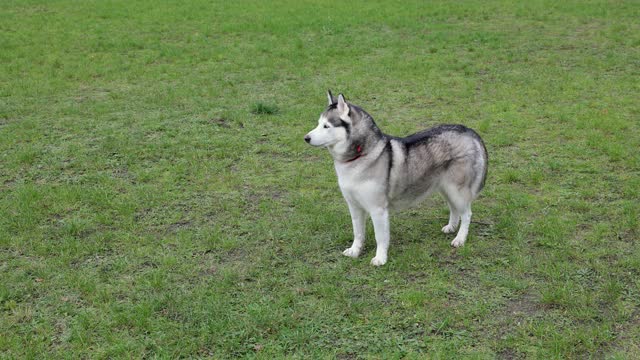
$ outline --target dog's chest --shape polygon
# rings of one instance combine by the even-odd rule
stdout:
[[[342,169],[336,167],[340,189],[347,201],[358,203],[362,208],[369,208],[373,206],[383,206],[386,202],[386,187],[384,183],[381,179],[383,178],[369,172],[364,173],[359,171],[352,171],[356,169]]]

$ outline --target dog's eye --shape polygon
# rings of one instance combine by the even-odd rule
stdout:
[[[330,128],[329,127],[329,126],[325,124],[324,127],[326,129]]]

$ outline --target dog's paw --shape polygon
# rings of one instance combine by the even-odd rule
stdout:
[[[372,257],[371,264],[375,266],[380,266],[384,265],[387,261],[387,259],[385,258],[379,257],[377,256],[373,258]]]
[[[360,254],[361,249],[353,248],[355,247],[351,247],[343,251],[343,255],[354,258],[357,258]]]
[[[455,232],[456,231],[456,227],[448,224],[442,228],[442,232],[446,234],[450,234]]]
[[[466,239],[457,237],[451,242],[451,246],[456,248],[460,247],[464,245]]]

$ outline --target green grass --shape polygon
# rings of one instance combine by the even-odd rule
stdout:
[[[265,104],[261,103],[257,103],[252,106],[251,113],[255,115],[274,115],[278,113],[279,111],[278,107],[274,105]]]
[[[0,358],[237,358],[559,358],[631,359],[640,356],[640,114],[638,98],[640,91],[640,5],[636,2],[388,2],[278,2],[8,1],[0,12]],[[351,240],[351,223],[327,152],[307,146],[301,138],[313,127],[325,105],[327,87],[367,109],[386,133],[404,135],[438,123],[462,123],[477,130],[484,138],[491,158],[486,188],[474,205],[474,220],[466,247],[450,249],[450,238],[439,231],[448,218],[445,202],[438,198],[393,217],[390,260],[382,269],[368,265],[374,252],[371,225],[364,257],[356,260],[340,256]]]

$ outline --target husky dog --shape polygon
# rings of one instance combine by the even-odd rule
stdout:
[[[418,203],[436,189],[447,200],[450,210],[449,222],[441,230],[447,234],[455,232],[461,221],[461,226],[451,245],[457,247],[463,246],[468,234],[471,217],[471,204],[483,187],[487,173],[488,155],[482,140],[476,132],[462,125],[440,125],[403,138],[387,135],[381,132],[370,115],[361,108],[346,101],[341,93],[337,99],[328,91],[328,107],[320,116],[317,127],[307,134],[304,139],[310,145],[327,148],[332,156],[341,191],[348,204],[352,220],[354,240],[352,246],[342,253],[347,256],[357,258],[362,250],[365,238],[365,223],[368,215],[372,218],[377,246],[376,254],[370,263],[376,266],[384,265],[387,261],[387,255],[390,239],[389,213]]]

